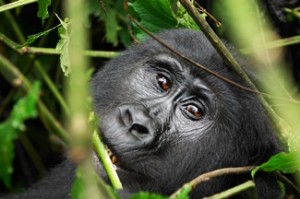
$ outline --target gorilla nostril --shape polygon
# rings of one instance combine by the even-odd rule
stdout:
[[[145,135],[149,134],[149,132],[147,128],[142,125],[138,124],[133,124],[131,128],[130,127],[130,132],[135,135],[137,136],[141,135]]]
[[[130,111],[127,107],[123,108],[125,107],[120,107],[119,109],[121,121],[123,122],[125,126],[130,126],[132,124],[133,120],[132,115]]]

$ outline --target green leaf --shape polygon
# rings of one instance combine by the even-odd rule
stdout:
[[[48,35],[49,31],[50,33],[51,31],[56,29],[60,26],[62,25],[60,24],[52,28],[47,30],[33,35],[29,35],[27,38],[27,41],[23,44],[17,47],[20,48],[25,46],[29,46],[32,43],[37,39],[43,36]]]
[[[71,190],[71,198],[74,199],[84,199],[85,194],[84,193],[84,185],[83,180],[80,173],[78,169],[76,171],[76,177],[74,182],[73,183]]]
[[[154,194],[146,192],[140,192],[135,194],[134,194],[129,198],[132,199],[168,199],[168,197],[156,194]]]
[[[192,189],[192,184],[188,184],[184,186],[180,192],[176,195],[176,199],[189,199],[189,194]]]
[[[37,16],[42,19],[42,23],[44,23],[45,19],[49,17],[48,8],[51,4],[51,0],[38,0],[38,11]]]
[[[59,20],[61,24],[61,26],[58,30],[58,31],[60,38],[60,39],[57,44],[56,49],[62,51],[61,55],[60,56],[60,64],[61,68],[64,73],[65,76],[68,76],[71,71],[70,59],[69,58],[69,53],[68,49],[70,40],[69,27],[69,20],[67,19],[64,21],[59,18],[58,15],[56,15]]]
[[[265,163],[255,168],[251,174],[253,178],[257,171],[262,170],[268,172],[276,171],[280,171],[284,173],[293,173],[300,169],[300,151],[295,152],[285,153],[286,152],[279,153],[273,156]]]
[[[115,46],[118,44],[118,39],[117,35],[119,27],[118,26],[116,15],[116,11],[113,9],[107,8],[110,9],[106,12],[105,21],[106,39],[106,40],[111,43]]]
[[[39,82],[34,83],[30,92],[23,98],[18,101],[14,106],[10,115],[8,119],[2,123],[0,123],[0,178],[3,182],[6,187],[11,188],[11,175],[13,172],[13,168],[12,164],[14,157],[14,140],[17,139],[19,131],[25,129],[24,123],[25,119],[34,118],[37,116],[36,103],[40,89],[40,85]]]
[[[154,32],[159,32],[160,30],[173,28],[178,24],[176,19],[172,11],[171,5],[170,5],[169,1],[163,0],[137,0],[130,4],[129,4],[140,17],[141,21],[140,20],[141,25],[150,31],[156,33]],[[143,39],[145,37],[145,33],[138,33],[137,36],[139,39]]]

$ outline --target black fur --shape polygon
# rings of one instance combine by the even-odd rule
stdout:
[[[143,190],[165,194],[171,194],[183,184],[201,174],[218,168],[260,164],[280,150],[276,137],[266,115],[255,94],[238,88],[225,82],[187,62],[178,57],[151,39],[140,45],[133,47],[126,51],[119,57],[109,62],[93,79],[93,92],[96,112],[100,115],[100,129],[107,144],[113,151],[120,161],[121,167],[128,171],[119,171],[121,179],[127,189],[134,191]],[[202,33],[189,30],[172,30],[159,35],[161,39],[181,53],[208,68],[242,85],[250,87],[237,74],[228,67]],[[251,175],[239,175],[219,178],[199,186],[193,193],[193,198],[198,198],[216,193],[245,181]],[[279,190],[276,181],[267,177],[259,176],[257,182],[259,198],[274,198],[279,197]],[[193,104],[198,106],[203,114],[200,120],[191,119],[189,114],[184,111],[187,104]],[[157,74],[162,74],[171,80],[171,88],[166,91],[161,90],[156,78]],[[137,133],[130,131],[134,124],[138,124],[148,129]],[[133,186],[127,185],[134,182]]]
[[[100,71],[96,74],[92,81],[95,110],[100,117],[100,129],[103,139],[120,161],[120,168],[117,170],[126,192],[147,191],[170,195],[185,183],[203,173],[220,168],[260,164],[281,150],[279,143],[264,110],[260,104],[256,94],[240,89],[223,81],[187,62],[178,57],[155,41],[151,39],[144,43],[130,48],[117,58],[112,60]],[[158,35],[161,39],[181,53],[208,68],[244,86],[248,86],[236,73],[229,68],[201,32],[186,30],[172,30]],[[52,178],[55,183],[45,180],[42,188],[34,188],[26,196],[34,196],[39,193],[44,196],[46,191],[51,198],[66,198],[72,182],[72,169],[66,164],[58,171],[53,172],[58,176]],[[214,194],[243,182],[251,178],[249,174],[220,177],[202,184],[193,191],[192,198],[200,198]],[[259,198],[279,198],[280,192],[276,180],[266,174],[259,174],[255,180]],[[164,90],[160,84],[169,79],[170,87]],[[198,108],[199,115],[193,115],[192,108]],[[106,176],[101,168],[100,175]],[[238,196],[246,198],[247,194]],[[65,187],[59,185],[62,182]]]

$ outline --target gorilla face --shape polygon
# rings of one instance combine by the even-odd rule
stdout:
[[[170,194],[186,182],[205,172],[224,167],[251,165],[258,164],[266,160],[280,149],[263,110],[254,94],[235,87],[194,66],[178,57],[153,40],[148,40],[143,44],[130,48],[117,58],[112,60],[100,71],[96,74],[93,80],[93,90],[95,109],[100,118],[100,132],[105,142],[118,159],[118,172],[125,187],[127,183],[132,185],[127,186],[130,191],[142,190]],[[172,30],[158,35],[163,41],[191,59],[220,74],[242,85],[248,86],[239,76],[229,69],[202,33],[188,30]],[[200,186],[195,192],[197,197],[207,194],[215,193],[225,188],[244,181],[244,177],[225,177]]]

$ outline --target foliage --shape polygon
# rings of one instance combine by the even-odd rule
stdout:
[[[49,17],[48,8],[51,4],[51,0],[39,0],[38,3],[38,7],[39,7],[38,11],[37,16],[42,19],[43,24],[46,18],[47,19]]]
[[[40,90],[40,85],[37,81],[33,86],[30,92],[24,97],[18,100],[14,106],[11,112],[9,117],[4,122],[0,123],[0,178],[4,183],[6,187],[11,187],[11,176],[13,172],[13,164],[12,166],[14,155],[14,142],[18,137],[19,131],[24,131],[26,127],[24,123],[27,119],[35,118],[37,115],[36,105]]]
[[[179,27],[188,27],[192,29],[198,29],[195,23],[179,3],[179,7],[176,0],[172,3],[169,1],[161,1],[151,0],[147,1],[141,0],[134,0],[129,3],[129,8],[130,14],[139,18],[141,25],[151,32],[156,33],[161,31],[165,29],[169,29]],[[148,36],[144,32],[139,29],[135,27],[134,32],[137,38],[141,40]]]
[[[64,21],[57,16],[58,20],[59,19],[61,26],[62,27],[59,27],[58,31],[60,38],[60,39],[57,44],[56,49],[62,52],[60,55],[60,66],[65,76],[68,76],[71,71],[70,61],[69,59],[69,55],[68,48],[69,50],[70,33],[68,19],[65,20],[67,21]]]
[[[255,175],[257,171],[262,170],[268,172],[276,171],[280,171],[287,174],[290,173],[294,173],[300,170],[300,161],[299,156],[300,158],[300,152],[297,152],[293,151],[295,152],[285,153],[283,152],[275,155],[272,157],[267,162],[262,164],[252,171],[251,175],[253,176]]]
[[[20,131],[24,132],[31,142],[21,142],[24,151],[35,160],[39,159],[32,154],[45,150],[44,146],[50,143],[49,152],[41,153],[43,164],[51,165],[50,157],[63,147],[61,145],[68,145],[64,138],[52,130],[51,126],[57,126],[58,131],[65,131],[64,119],[61,115],[69,116],[69,109],[63,96],[65,90],[63,86],[72,71],[70,61],[69,51],[70,39],[72,35],[71,26],[77,21],[69,21],[67,13],[63,10],[65,1],[39,0],[30,5],[20,4],[22,2],[17,0],[15,10],[8,10],[1,5],[7,5],[0,0],[0,16],[1,23],[0,30],[0,53],[0,61],[4,60],[13,63],[12,71],[17,69],[31,82],[41,82],[35,84],[25,97],[20,99],[24,94],[24,89],[14,83],[10,84],[3,79],[10,79],[11,74],[1,71],[0,82],[0,119],[5,121],[0,123],[0,177],[5,187],[12,188],[20,182],[25,187],[26,181],[20,181],[12,175],[16,170],[13,164],[15,156],[15,143],[20,141]],[[89,0],[87,3],[88,11],[87,15],[80,13],[86,20],[85,26],[90,32],[90,49],[100,49],[104,56],[94,57],[94,63],[102,63],[110,56],[111,50],[118,51],[130,45],[134,39],[143,40],[148,36],[129,21],[127,15],[131,16],[138,20],[143,27],[154,33],[167,29],[184,27],[194,29],[199,29],[185,9],[177,0]],[[299,133],[295,132],[289,139],[290,152],[277,154],[267,162],[259,166],[252,172],[253,177],[258,170],[267,172],[278,171],[285,173],[293,173],[300,170],[299,155]],[[73,185],[72,198],[84,198],[84,183],[80,175]],[[299,108],[290,105],[291,112],[281,111],[282,115],[289,115],[288,120],[298,125]],[[134,195],[130,198],[164,199],[165,196],[142,192]],[[51,114],[53,121],[48,119],[41,114],[37,114],[36,106],[41,86],[42,94],[39,100],[45,103],[45,107],[39,106],[39,111]],[[186,199],[191,190],[191,186],[187,186],[175,198]],[[29,160],[20,159],[21,163],[39,170],[42,166]],[[299,17],[299,12],[288,8],[284,10],[294,20]],[[45,140],[41,141],[36,134],[42,134]],[[29,119],[34,120],[35,124],[25,123]],[[227,13],[219,9],[219,13]],[[241,23],[234,23],[240,27]],[[249,23],[243,23],[248,27]]]

